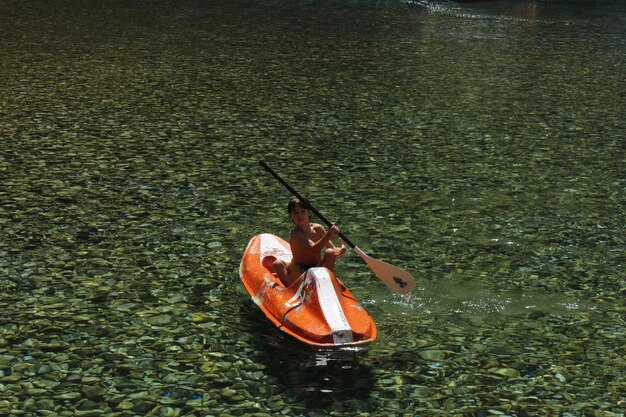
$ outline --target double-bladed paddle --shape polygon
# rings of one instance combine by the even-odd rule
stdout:
[[[405,294],[409,293],[415,287],[415,282],[412,276],[406,271],[400,268],[372,257],[368,255],[354,244],[340,231],[339,235],[365,262],[370,268],[383,282],[386,286],[396,293]],[[332,223],[327,219],[292,187],[275,172],[263,161],[259,161],[260,165],[302,202],[329,227],[332,227]]]

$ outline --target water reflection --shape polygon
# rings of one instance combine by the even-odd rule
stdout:
[[[531,23],[564,22],[580,22],[591,19],[614,18],[621,13],[621,5],[617,2],[609,0],[601,1],[594,1],[592,6],[585,0],[574,1],[568,0],[518,0],[514,1],[482,0],[407,0],[406,3],[422,7],[432,13],[447,14],[459,17],[469,18]]]
[[[463,1],[458,1],[459,5],[459,10],[463,10],[472,13],[480,13],[497,17],[501,19],[518,19],[526,21],[536,21],[540,16],[539,10],[540,8],[536,0],[525,0],[510,2],[498,2],[481,0],[467,0]]]
[[[387,316],[413,316],[418,315],[425,319],[433,317],[446,317],[453,320],[461,320],[478,325],[486,325],[501,321],[509,320],[514,317],[526,317],[531,314],[571,315],[580,312],[588,312],[597,310],[592,301],[585,301],[560,293],[543,292],[530,289],[523,290],[496,290],[487,283],[467,281],[462,283],[451,280],[441,280],[437,282],[423,282],[416,288],[412,294],[406,296],[396,295],[387,295],[364,301],[364,306],[377,305]]]
[[[266,374],[273,379],[280,390],[284,390],[286,394],[296,396],[309,407],[322,407],[334,402],[360,398],[368,398],[375,384],[375,379],[369,366],[363,363],[362,358],[368,354],[368,347],[355,347],[332,349],[324,349],[310,347],[283,333],[267,320],[251,301],[243,309],[242,324],[251,335],[251,343],[254,347],[254,360],[264,365]]]

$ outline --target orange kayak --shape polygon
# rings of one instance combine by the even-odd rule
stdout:
[[[262,234],[253,237],[248,244],[240,265],[240,278],[253,300],[273,323],[283,331],[301,341],[310,345],[326,347],[348,346],[365,344],[375,340],[377,333],[376,325],[369,315],[343,283],[335,277],[332,271],[322,267],[311,268],[289,287],[285,287],[272,270],[272,263],[277,259],[289,262],[292,258],[289,245],[286,241],[272,234]]]

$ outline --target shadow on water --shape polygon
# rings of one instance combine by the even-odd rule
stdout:
[[[367,399],[376,384],[370,367],[362,363],[361,358],[367,354],[367,347],[357,347],[336,349],[314,348],[306,345],[285,334],[268,321],[256,306],[249,302],[242,309],[242,327],[252,335],[252,342],[255,352],[255,360],[265,366],[265,373],[279,385],[285,394],[298,398],[309,408],[325,407],[334,402],[352,399]]]

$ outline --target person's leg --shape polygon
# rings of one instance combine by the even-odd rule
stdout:
[[[320,265],[332,271],[334,270],[334,268],[336,261],[337,257],[333,251],[327,250],[326,250],[324,254]]]
[[[290,282],[289,275],[287,268],[287,265],[284,261],[280,260],[275,260],[273,263],[273,267],[276,274],[281,281],[286,287],[289,282]]]

